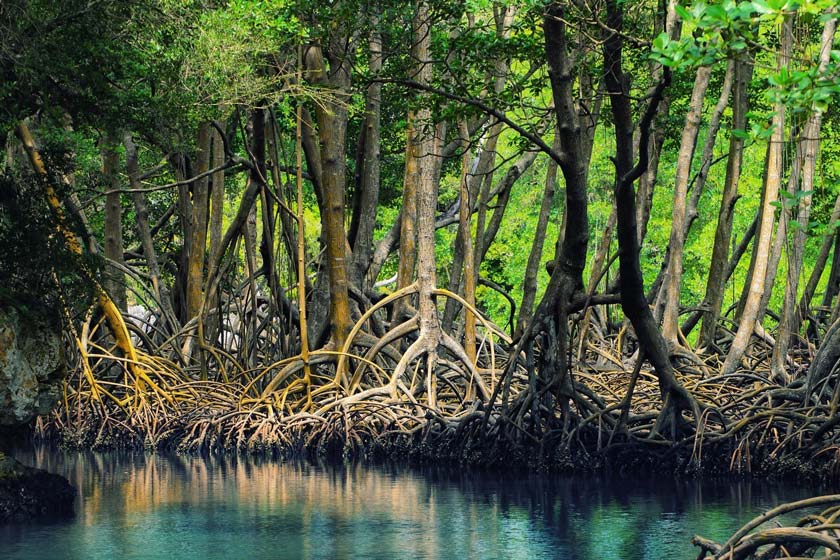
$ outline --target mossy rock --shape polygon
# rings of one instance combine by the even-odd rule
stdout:
[[[37,519],[68,517],[73,514],[73,506],[76,494],[75,488],[64,478],[58,475],[23,465],[10,457],[0,453],[0,523],[25,521]]]
[[[20,426],[31,422],[37,415],[49,413],[58,399],[64,372],[64,358],[62,354],[61,331],[56,313],[42,306],[32,305],[21,307],[5,305],[0,300],[0,428]]]

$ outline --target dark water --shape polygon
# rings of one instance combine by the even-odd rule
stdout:
[[[0,527],[0,559],[246,559],[437,558],[516,559],[520,558],[635,559],[696,558],[690,539],[695,532],[720,541],[761,511],[779,503],[815,495],[818,489],[762,482],[679,482],[670,478],[619,480],[472,473],[465,471],[422,471],[388,467],[326,466],[237,458],[210,458],[124,454],[65,453],[43,450],[21,454],[18,459],[67,476],[80,490],[73,521]]]

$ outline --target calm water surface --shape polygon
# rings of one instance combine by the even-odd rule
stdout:
[[[241,458],[208,458],[117,453],[97,454],[41,450],[19,454],[19,460],[65,475],[80,491],[74,520],[0,527],[0,559],[259,559],[424,558],[529,559],[533,558],[606,559],[635,559],[696,558],[690,539],[695,532],[720,541],[757,514],[774,505],[820,493],[819,489],[769,483],[678,482],[669,478],[618,480],[474,473],[463,471],[423,471],[391,467],[323,466]]]

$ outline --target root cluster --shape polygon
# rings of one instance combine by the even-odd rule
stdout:
[[[534,465],[585,468],[610,463],[626,468],[652,464],[689,471],[751,473],[767,470],[790,472],[821,466],[818,472],[840,474],[840,431],[836,413],[840,383],[828,375],[814,388],[796,382],[783,386],[773,379],[761,346],[753,347],[751,368],[723,376],[717,359],[675,357],[678,382],[698,401],[699,418],[684,410],[675,424],[683,429],[663,432],[656,425],[664,404],[658,379],[649,364],[625,348],[625,332],[613,337],[592,336],[577,347],[567,383],[562,386],[552,372],[538,371],[544,349],[539,338],[525,348],[515,345],[493,324],[479,319],[475,362],[465,354],[459,332],[443,333],[434,349],[423,343],[416,316],[383,328],[384,309],[398,298],[411,298],[413,287],[383,299],[361,317],[345,344],[274,360],[279,348],[290,345],[270,322],[251,322],[259,330],[232,332],[220,321],[216,344],[201,340],[193,327],[168,336],[131,326],[138,347],[133,362],[122,354],[92,317],[73,336],[73,374],[66,382],[63,403],[52,416],[38,423],[43,437],[57,436],[67,445],[90,447],[141,446],[189,451],[234,450],[355,455],[380,451],[485,463],[510,462],[525,458]],[[439,297],[458,297],[440,290]]]

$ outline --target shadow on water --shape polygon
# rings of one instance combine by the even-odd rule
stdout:
[[[761,511],[779,503],[811,496],[824,490],[768,481],[680,481],[666,477],[621,479],[546,476],[476,472],[454,469],[408,469],[395,466],[319,465],[300,462],[284,463],[253,457],[195,457],[122,452],[96,453],[40,449],[19,454],[19,460],[66,476],[80,491],[73,521],[0,527],[0,557],[10,559],[136,559],[421,558],[600,558],[648,559],[697,557],[689,539],[694,533],[721,540]]]

